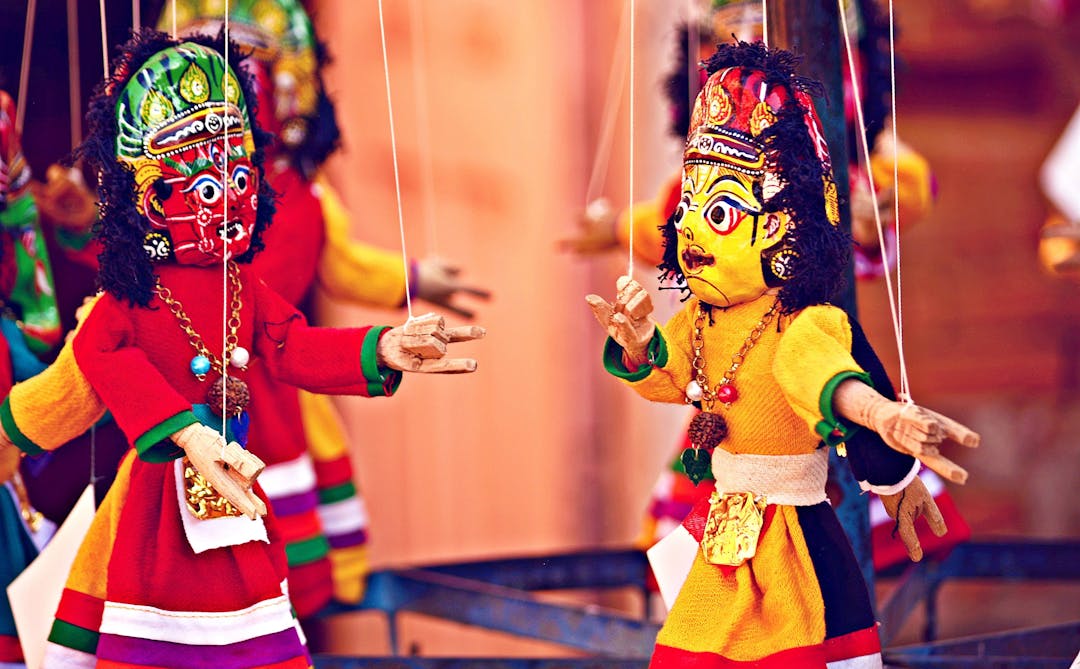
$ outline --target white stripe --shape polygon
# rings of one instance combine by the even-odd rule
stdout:
[[[866,481],[859,481],[860,488],[864,491],[873,492],[878,495],[893,495],[898,493],[908,486],[918,475],[921,464],[916,458],[911,469],[902,480],[895,484],[888,486],[881,486],[870,484]]]
[[[0,669],[26,669],[26,665],[23,663],[18,663],[0,662]]]
[[[47,642],[42,663],[42,669],[94,669],[96,662],[96,656],[51,642]]]
[[[917,475],[922,480],[931,496],[936,499],[945,492],[945,488],[944,481],[930,469],[923,468]],[[879,498],[875,497],[870,501],[869,508],[870,527],[892,522]]]
[[[272,499],[284,497],[311,491],[316,488],[316,474],[311,460],[306,452],[294,460],[267,466],[259,476],[258,481],[267,495]]]
[[[666,607],[670,610],[674,603],[690,571],[699,550],[699,542],[681,525],[647,551],[647,556]]]
[[[360,498],[353,497],[326,505],[320,505],[317,511],[326,535],[342,535],[368,527],[369,522],[365,504]]]
[[[716,482],[716,489],[719,493],[738,492],[748,492],[764,496],[768,504],[800,506],[810,506],[826,500],[825,489],[828,466],[828,449],[822,448],[808,454],[792,455],[774,455],[732,454],[718,447],[713,453],[711,463]]]
[[[179,513],[188,543],[196,554],[214,549],[238,545],[253,541],[269,542],[265,524],[261,516],[253,520],[245,516],[235,516],[206,519],[196,519],[187,508],[185,484],[183,473],[183,457],[174,461],[174,465]]]
[[[175,612],[147,606],[109,602],[105,603],[100,630],[102,634],[108,634],[188,645],[222,646],[241,642],[291,629],[295,626],[288,598],[284,595],[259,602],[242,610],[221,612],[201,612],[197,611]]]
[[[873,654],[826,663],[827,669],[882,669],[883,665],[882,658],[880,653]]]

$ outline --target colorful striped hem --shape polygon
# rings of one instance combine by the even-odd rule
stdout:
[[[95,669],[97,662],[95,655],[67,647],[50,641],[46,646],[42,666],[51,669]]]
[[[352,498],[357,497],[357,490],[354,483],[350,480],[338,485],[329,486],[320,478],[320,487],[318,494],[319,504],[324,505],[332,504]]]
[[[368,542],[367,530],[360,530],[352,533],[337,535],[331,535],[327,536],[328,541],[331,549],[340,549],[364,545]]]
[[[99,628],[105,601],[88,594],[69,588],[64,588],[56,614],[56,619],[72,625],[91,630],[95,630]]]
[[[99,640],[99,635],[96,631],[72,624],[60,619],[54,619],[48,638],[49,643],[92,655],[95,651]]]
[[[266,495],[273,500],[312,491],[316,489],[316,480],[315,471],[309,456],[305,453],[298,457],[289,461],[267,466],[260,475],[258,481]]]
[[[270,502],[275,514],[280,518],[309,512],[315,510],[319,502],[319,497],[313,489],[305,492],[281,497],[277,497],[269,496]]]
[[[291,606],[285,594],[236,611],[171,611],[141,605],[106,602],[100,630],[102,644],[106,635],[184,644],[196,639],[199,645],[214,646],[227,646],[294,628]]]
[[[331,504],[318,506],[318,513],[324,532],[331,535],[338,535],[356,531],[368,526],[368,516],[365,505],[360,498],[353,497]]]
[[[826,660],[830,662],[880,654],[881,646],[877,626],[867,628],[832,638],[826,638],[823,645],[825,650]]]
[[[159,667],[165,669],[247,669],[253,667],[307,667],[305,654],[294,626],[277,633],[225,645],[207,645],[206,640],[194,635],[187,640],[193,643],[161,641],[103,634],[97,655],[102,662],[97,667]]]
[[[348,454],[331,460],[314,460],[314,467],[320,488],[329,489],[339,486],[352,483],[352,476],[353,472],[351,461]]]
[[[704,669],[819,669],[825,665],[824,649],[819,645],[794,648],[774,653],[764,658],[743,661],[729,659],[715,653],[705,652],[698,652],[657,644],[649,666],[658,669],[669,667]]]
[[[288,564],[290,568],[323,559],[328,555],[330,546],[325,536],[317,536],[309,539],[286,544],[286,552]]]
[[[880,653],[875,653],[870,655],[829,662],[826,665],[827,669],[882,669],[883,665],[883,661]]]

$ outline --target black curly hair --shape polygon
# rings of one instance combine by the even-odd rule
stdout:
[[[143,248],[144,237],[151,229],[149,221],[136,210],[136,186],[132,169],[116,158],[117,120],[117,98],[134,73],[156,53],[184,42],[196,43],[223,54],[225,46],[223,34],[216,37],[194,36],[175,41],[165,33],[147,28],[132,33],[130,39],[118,48],[118,55],[113,59],[110,77],[98,85],[90,101],[87,116],[88,133],[86,139],[75,151],[75,156],[84,160],[98,175],[99,216],[93,232],[104,248],[99,255],[99,284],[101,288],[133,305],[147,307],[153,297],[156,278],[152,263]],[[250,262],[256,253],[263,249],[262,233],[271,222],[274,212],[274,194],[263,174],[263,150],[271,136],[257,127],[255,97],[249,76],[237,65],[248,56],[230,43],[229,59],[247,104],[255,148],[250,160],[259,175],[258,207],[250,248],[235,260],[244,263]]]
[[[828,220],[824,190],[826,183],[832,183],[831,167],[819,159],[804,120],[805,111],[793,94],[798,90],[813,96],[821,96],[822,88],[818,82],[794,73],[802,58],[784,50],[767,48],[761,43],[738,42],[720,45],[706,65],[710,75],[724,68],[734,67],[762,71],[769,86],[784,86],[791,94],[774,122],[757,139],[764,144],[767,159],[782,178],[783,188],[762,206],[765,212],[786,212],[791,218],[792,224],[774,249],[793,252],[789,278],[782,281],[773,277],[766,267],[768,259],[763,257],[763,271],[770,286],[779,287],[778,297],[782,313],[791,314],[812,305],[826,303],[844,284],[844,272],[850,261],[851,245],[850,235]],[[673,218],[661,227],[664,241],[664,257],[658,267],[661,281],[674,281],[674,288],[690,294],[678,262],[678,241]]]

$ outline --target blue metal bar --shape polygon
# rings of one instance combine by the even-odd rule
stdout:
[[[647,659],[620,660],[609,658],[446,658],[424,657],[391,658],[383,657],[345,657],[325,655],[315,655],[314,660],[315,669],[645,669],[648,663]]]
[[[607,656],[626,658],[645,658],[650,656],[660,626],[633,618],[589,608],[550,604],[522,591],[424,570],[407,570],[394,572],[377,572],[369,576],[367,595],[359,607],[335,607],[336,612],[360,608],[382,610],[392,615],[405,611],[419,613],[474,626],[547,641]]]
[[[965,579],[1044,580],[1080,580],[1080,541],[1075,540],[1043,541],[1021,540],[971,542],[959,545],[941,564],[936,577],[940,580]]]
[[[621,549],[585,551],[563,554],[425,566],[424,570],[527,591],[590,588],[630,587],[644,587],[649,569],[647,558],[642,551]]]
[[[1080,645],[1080,620],[1053,626],[1008,631],[932,643],[893,648],[886,651],[886,661],[911,667],[979,666],[983,667],[1000,666],[1014,667],[1025,666],[1048,666],[1063,667],[1075,657]]]
[[[933,577],[930,573],[933,567],[924,562],[909,564],[896,587],[880,606],[879,619],[881,626],[879,630],[882,645],[887,646],[900,630],[908,617],[920,603],[925,600],[932,587]]]

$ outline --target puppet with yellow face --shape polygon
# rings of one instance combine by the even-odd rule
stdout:
[[[685,151],[682,197],[665,229],[664,277],[689,293],[684,308],[662,327],[652,320],[650,295],[630,277],[620,277],[613,304],[591,294],[586,300],[610,336],[604,351],[605,368],[649,400],[700,405],[689,431],[691,445],[681,460],[692,479],[701,480],[711,468],[717,487],[661,545],[689,546],[692,567],[666,579],[671,569],[653,564],[671,612],[658,638],[654,662],[681,664],[766,661],[805,655],[813,665],[862,657],[869,667],[880,662],[875,620],[856,560],[824,493],[830,445],[845,453],[861,486],[882,496],[914,560],[922,557],[912,524],[922,510],[938,535],[946,530],[935,505],[917,476],[920,458],[957,481],[965,473],[938,453],[938,445],[948,437],[974,446],[978,435],[924,408],[892,401],[876,391],[865,359],[874,356],[842,310],[827,303],[839,287],[850,255],[850,238],[841,230],[828,152],[810,97],[817,85],[794,74],[795,56],[757,44],[722,45],[708,64],[709,79],[696,101]],[[880,434],[881,439],[858,437],[860,425]]]

